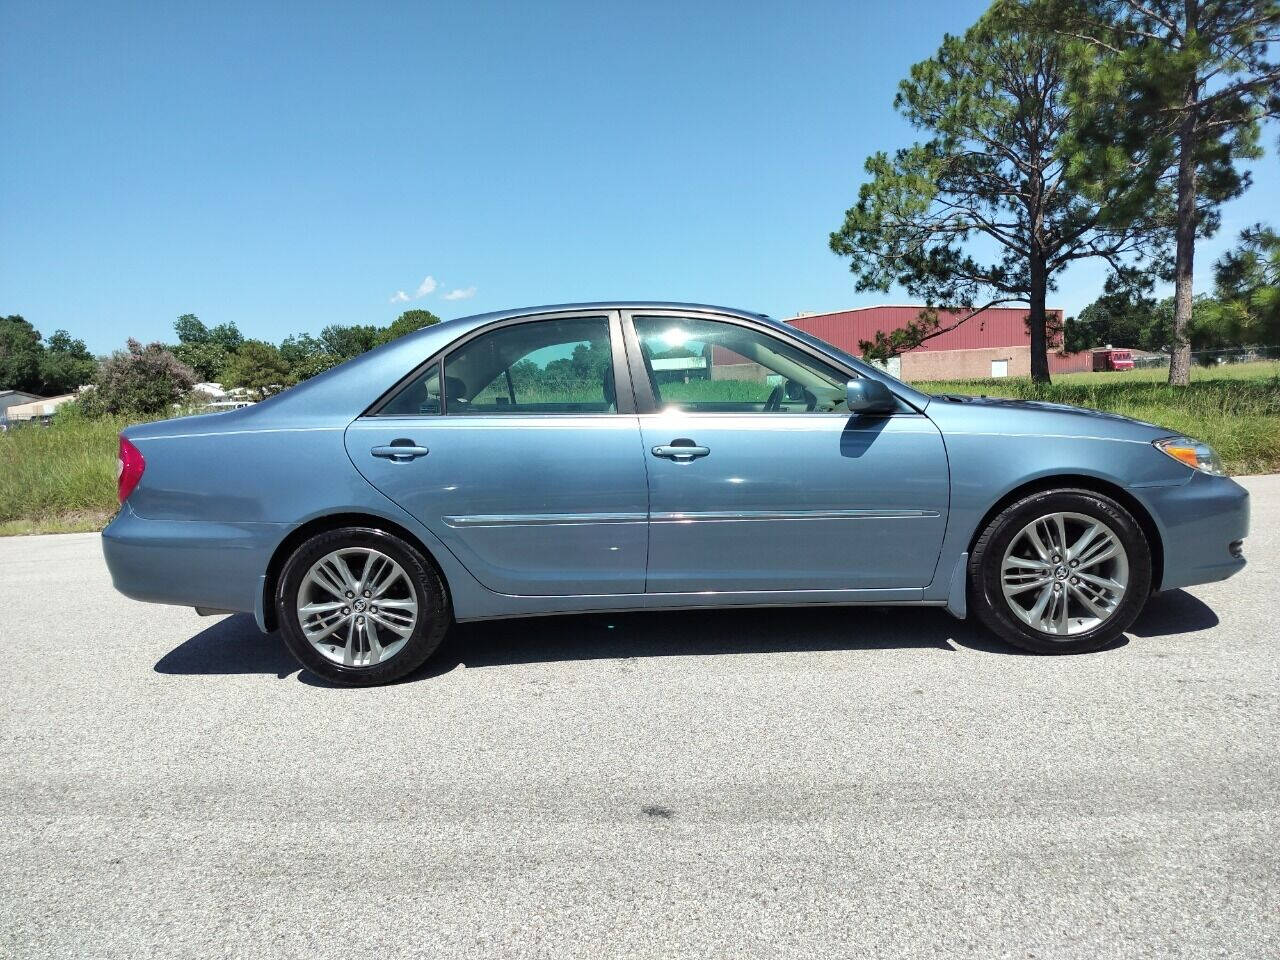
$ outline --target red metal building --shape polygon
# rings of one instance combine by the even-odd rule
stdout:
[[[941,380],[1009,376],[1030,376],[1030,336],[1024,307],[993,307],[889,361],[889,372],[909,381]],[[872,340],[877,331],[888,332],[901,327],[921,315],[923,305],[890,305],[859,308],[823,314],[798,315],[785,321],[860,357],[859,340]],[[1051,343],[1049,356],[1051,373],[1091,369],[1090,353],[1066,354],[1058,352],[1059,344]],[[965,313],[939,310],[940,326],[952,326]],[[1062,310],[1050,309],[1050,326],[1061,326]]]

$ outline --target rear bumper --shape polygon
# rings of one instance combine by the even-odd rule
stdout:
[[[103,552],[115,588],[125,595],[142,601],[254,613],[259,605],[260,583],[275,547],[291,527],[287,524],[156,520],[139,518],[126,506],[102,533]]]
[[[1224,580],[1244,568],[1246,562],[1237,544],[1247,536],[1249,527],[1249,493],[1230,478],[1209,476],[1198,472],[1185,484],[1131,490],[1148,508],[1160,530],[1163,543],[1164,569],[1158,589],[1164,590]]]

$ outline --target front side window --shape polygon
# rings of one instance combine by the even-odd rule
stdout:
[[[517,323],[483,334],[446,355],[443,364],[444,411],[445,415],[611,413],[617,410],[608,319],[604,317],[578,317]]]
[[[632,319],[658,407],[692,412],[771,413],[847,412],[847,375],[787,343],[746,326],[697,318],[637,316]]]

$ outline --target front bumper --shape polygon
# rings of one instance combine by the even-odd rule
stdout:
[[[157,520],[140,518],[126,505],[102,533],[103,552],[115,588],[130,598],[150,602],[204,607],[231,611],[256,612],[262,579],[275,548],[291,527],[287,524]]]
[[[1163,545],[1163,573],[1157,589],[1166,590],[1223,580],[1242,569],[1246,563],[1238,542],[1244,540],[1249,530],[1249,493],[1232,479],[1195,472],[1188,482],[1174,486],[1149,487],[1131,490],[1148,509],[1159,529]]]

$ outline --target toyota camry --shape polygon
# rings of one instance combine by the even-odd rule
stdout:
[[[250,407],[129,427],[120,436],[119,512],[102,537],[114,586],[133,599],[194,606],[203,613],[251,612],[263,631],[278,631],[303,667],[337,684],[377,684],[403,677],[431,656],[456,621],[598,611],[787,605],[936,606],[959,618],[972,614],[1005,641],[1038,653],[1086,652],[1108,645],[1130,626],[1154,592],[1223,579],[1242,569],[1249,501],[1206,445],[1151,424],[1085,409],[1043,403],[924,393],[798,330],[754,313],[689,304],[616,302],[512,310],[453,320],[405,336]]]

